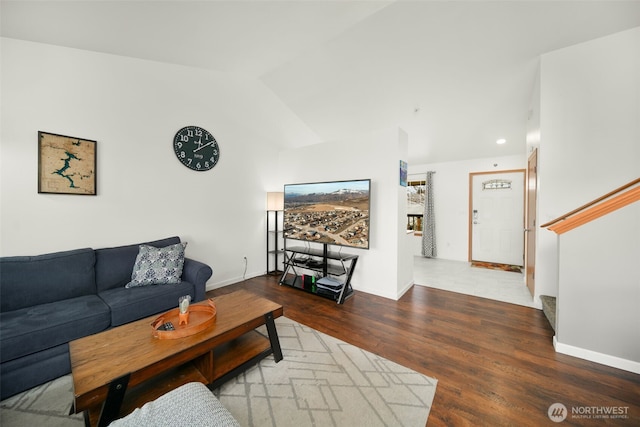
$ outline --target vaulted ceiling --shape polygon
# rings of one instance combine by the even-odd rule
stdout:
[[[369,1],[191,1],[185,0],[163,1],[9,1],[1,0],[1,35],[7,37],[232,73],[261,81],[323,141],[397,125],[409,133],[409,163],[418,164],[524,153],[529,104],[541,54],[640,26],[640,1],[431,1],[427,0]],[[508,142],[499,146],[494,142],[501,137]]]

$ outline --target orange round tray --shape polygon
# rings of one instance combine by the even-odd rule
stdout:
[[[153,336],[159,339],[176,339],[196,334],[208,328],[214,324],[216,319],[216,308],[213,300],[209,299],[204,302],[200,303],[191,304],[188,311],[189,315],[187,324],[179,325],[179,319],[180,309],[178,308],[169,311],[163,314],[153,321],[151,325],[153,332]],[[175,330],[170,331],[160,330],[156,329],[166,322],[172,322]]]

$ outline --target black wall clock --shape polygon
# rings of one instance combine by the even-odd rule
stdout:
[[[206,171],[212,169],[218,162],[220,155],[219,147],[214,137],[206,130],[197,126],[186,126],[179,130],[174,137],[174,150],[176,155],[180,162],[189,168],[198,171]]]

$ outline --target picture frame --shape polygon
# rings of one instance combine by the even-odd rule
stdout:
[[[400,165],[399,169],[400,175],[400,186],[406,187],[407,185],[407,181],[408,165],[406,161],[400,160]]]
[[[97,163],[97,141],[62,135],[42,131],[38,131],[38,193],[53,194],[97,195],[96,167]]]

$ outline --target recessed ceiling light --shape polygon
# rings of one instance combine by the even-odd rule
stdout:
[[[500,139],[499,139],[495,142],[499,145],[505,144],[506,143],[506,139],[502,138]]]

